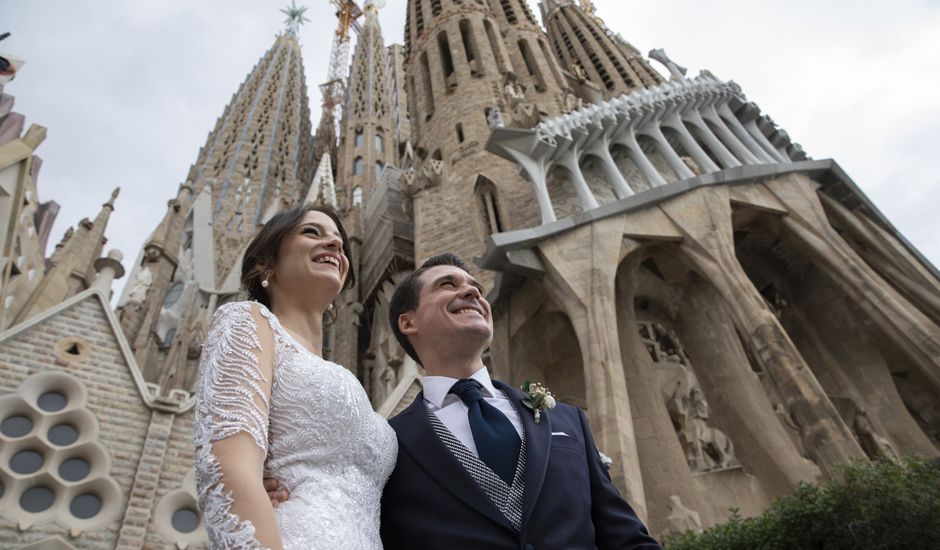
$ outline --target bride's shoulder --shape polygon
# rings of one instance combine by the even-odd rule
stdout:
[[[277,325],[276,316],[265,306],[257,301],[242,301],[226,303],[218,307],[212,316],[211,324],[213,328],[219,329],[226,326],[239,325],[250,325],[254,332],[270,333],[274,331]]]

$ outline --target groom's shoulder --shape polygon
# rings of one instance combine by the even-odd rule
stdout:
[[[395,429],[413,420],[418,417],[415,413],[420,411],[420,407],[423,407],[423,393],[419,393],[411,404],[394,416],[388,419],[389,424]]]

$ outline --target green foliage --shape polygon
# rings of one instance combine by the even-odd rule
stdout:
[[[797,486],[792,495],[777,499],[763,515],[755,518],[741,518],[735,509],[729,521],[711,528],[700,534],[689,532],[668,537],[664,543],[668,550],[823,549],[829,550],[882,549],[940,549],[940,465],[932,460],[910,457],[897,464],[888,460],[854,462],[844,468],[844,479],[832,481],[823,487],[804,483]]]

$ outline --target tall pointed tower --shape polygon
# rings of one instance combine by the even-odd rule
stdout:
[[[648,63],[639,51],[621,37],[611,32],[596,14],[587,12],[572,0],[545,0],[539,4],[552,48],[567,70],[587,78],[600,86],[606,99],[638,89],[658,85],[664,80]]]
[[[210,315],[219,304],[239,293],[240,256],[260,223],[283,206],[297,202],[306,195],[314,170],[309,107],[297,28],[303,19],[303,8],[287,11],[287,27],[244,80],[209,135],[176,198],[169,203],[166,215],[147,241],[120,304],[120,319],[147,381],[160,387],[159,395],[166,395],[176,389],[188,391],[194,380],[200,346]]]
[[[360,30],[351,66],[346,104],[343,110],[342,128],[337,156],[337,178],[342,188],[343,204],[348,207],[361,205],[368,198],[385,166],[395,162],[397,145],[391,122],[389,104],[388,66],[384,42],[378,18],[378,6],[370,0],[364,6],[365,19]]]

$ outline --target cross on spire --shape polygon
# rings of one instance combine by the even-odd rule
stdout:
[[[292,0],[290,6],[280,10],[287,17],[284,23],[287,31],[292,34],[297,35],[299,28],[299,26],[310,20],[303,15],[308,10],[307,6],[297,6],[294,0]]]

